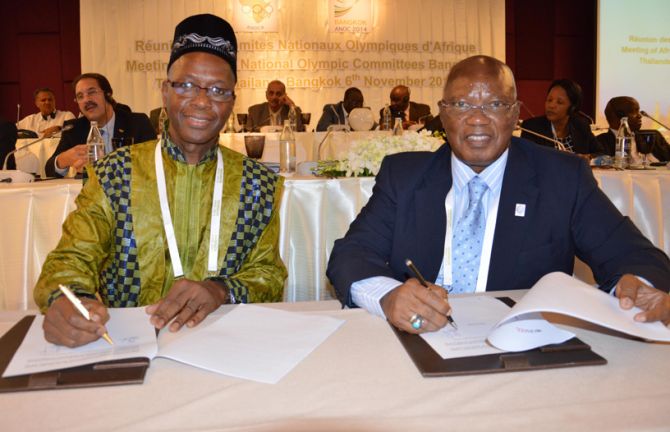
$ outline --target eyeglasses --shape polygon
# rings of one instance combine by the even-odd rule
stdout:
[[[100,93],[102,93],[102,89],[90,89],[84,92],[77,93],[74,100],[75,102],[79,102],[83,100],[86,97],[90,98]]]
[[[518,104],[518,100],[510,103],[496,100],[480,105],[474,105],[464,101],[447,102],[441,99],[438,103],[438,108],[445,110],[448,114],[455,115],[463,115],[473,109],[480,109],[484,114],[489,115],[503,114],[509,112],[512,108]]]
[[[167,80],[167,82],[174,90],[178,95],[190,98],[194,98],[198,96],[200,90],[205,90],[208,98],[216,102],[232,102],[235,98],[234,90],[226,89],[217,86],[203,87],[197,85],[191,82],[179,82]]]

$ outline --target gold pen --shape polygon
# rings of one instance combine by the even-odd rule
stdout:
[[[65,296],[73,305],[84,317],[85,319],[90,320],[90,316],[89,311],[85,308],[81,302],[67,286],[59,284],[59,288]],[[102,336],[110,345],[114,345],[114,343],[106,331]]]
[[[418,269],[413,263],[410,259],[406,259],[405,262],[406,266],[412,271],[422,286],[428,288],[428,284],[427,282]],[[454,329],[458,329],[458,327],[453,319],[450,315],[447,315],[447,319],[449,323]]]

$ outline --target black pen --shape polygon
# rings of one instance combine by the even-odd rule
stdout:
[[[405,262],[406,266],[412,271],[422,286],[428,288],[428,284],[427,282],[418,269],[413,263],[410,259],[406,259]],[[458,327],[453,319],[450,315],[447,315],[447,319],[449,323],[454,329],[458,329]]]

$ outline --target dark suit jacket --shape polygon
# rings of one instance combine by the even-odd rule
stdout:
[[[545,274],[556,271],[572,274],[575,255],[590,265],[596,279],[605,288],[610,288],[621,274],[630,273],[644,277],[657,287],[667,290],[670,279],[670,262],[667,256],[648,241],[627,217],[622,216],[597,185],[590,169],[583,160],[571,154],[555,151],[518,138],[512,138],[501,192],[486,291],[530,288]],[[386,157],[378,174],[372,196],[350,227],[345,237],[336,241],[330,257],[327,273],[342,304],[351,306],[350,287],[353,282],[375,276],[387,276],[402,281],[410,277],[404,263],[410,257],[428,280],[435,281],[442,262],[446,227],[445,198],[452,185],[450,147],[445,145],[434,153],[422,152],[402,153]],[[514,216],[516,204],[526,204],[525,217]]]
[[[139,143],[155,139],[156,133],[153,128],[147,115],[143,113],[133,113],[117,108],[115,111],[114,138],[123,137],[132,137],[135,143]],[[90,121],[84,116],[75,120],[73,129],[64,132],[56,150],[49,160],[46,163],[45,172],[48,177],[61,177],[56,173],[54,164],[57,156],[61,153],[79,144],[85,143],[90,129]]]
[[[580,118],[573,116],[568,120],[568,126],[569,132],[572,137],[572,144],[575,153],[584,154],[603,154],[604,151],[591,132],[589,124],[584,121]],[[547,137],[552,138],[553,134],[551,127],[551,123],[546,116],[533,117],[523,121],[522,127],[531,130]],[[554,147],[553,142],[522,131],[521,137],[545,146]]]
[[[15,149],[17,138],[17,129],[14,123],[1,118],[0,119],[0,168],[1,170],[5,159],[8,154]],[[13,155],[8,158],[7,169],[16,169],[15,159]]]
[[[258,132],[262,126],[271,125],[269,105],[268,102],[250,106],[248,110],[247,122],[245,128],[248,131]],[[283,124],[284,120],[288,119],[289,108],[287,105],[283,105],[280,111],[280,124]],[[297,131],[304,131],[301,116],[301,109],[296,105],[297,121]]]
[[[429,105],[418,103],[411,101],[409,103],[409,121],[417,122],[421,119],[427,122],[431,120],[432,118]],[[392,118],[400,117],[404,116],[403,112],[394,112],[392,108],[391,111]],[[383,112],[384,108],[379,110],[380,118],[380,124],[383,124]]]
[[[346,124],[347,115],[344,110],[342,101],[336,104],[328,104],[324,105],[323,112],[318,122],[316,129],[318,131],[326,131],[329,126],[335,124]]]
[[[639,132],[649,132],[653,133],[655,137],[652,149],[652,154],[660,161],[670,161],[670,146],[661,133],[653,129],[651,130],[642,130]],[[604,153],[614,157],[616,144],[616,136],[610,129],[608,131],[597,136],[596,139],[604,150]],[[636,143],[639,139],[641,138],[636,138]]]

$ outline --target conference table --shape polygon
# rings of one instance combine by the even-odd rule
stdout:
[[[38,391],[0,394],[0,424],[3,431],[88,431],[92,430],[149,431],[215,430],[220,431],[361,431],[371,432],[394,431],[563,431],[567,430],[646,431],[668,431],[670,391],[670,345],[646,343],[603,333],[587,325],[565,318],[559,321],[608,361],[607,365],[478,375],[429,378],[422,377],[386,322],[359,309],[340,309],[339,303],[332,301],[283,303],[262,306],[330,316],[345,320],[344,324],[277,384],[263,384],[213,373],[159,357],[150,364],[143,385]],[[25,312],[0,312],[0,334],[5,333]],[[497,293],[518,299],[522,291]],[[234,306],[224,305],[215,314],[225,313]]]
[[[329,132],[295,132],[297,162],[314,161],[328,159],[333,160],[345,158],[348,150],[355,141],[366,138],[390,135],[391,131],[333,131]],[[261,162],[279,162],[279,132],[269,132],[267,133],[221,133],[218,143],[246,155],[244,137],[248,135],[265,135],[265,147]]]
[[[289,272],[283,299],[288,302],[312,300],[327,300],[335,297],[325,275],[325,270],[334,241],[344,235],[350,223],[370,197],[374,183],[374,178],[352,178],[330,179],[311,177],[291,177],[286,179],[280,212],[280,253]],[[0,309],[20,310],[36,308],[32,298],[32,289],[36,282],[47,253],[56,246],[61,233],[61,225],[65,218],[75,207],[74,201],[81,188],[81,180],[51,180],[29,184],[0,184],[0,206],[3,210],[3,222],[0,226],[0,244],[5,245],[0,251]],[[659,248],[670,254],[670,170],[664,169],[649,171],[630,171],[622,172],[595,170],[594,173],[603,190],[620,210],[631,218],[642,232]],[[578,262],[574,273],[581,279],[591,283],[590,269]]]

